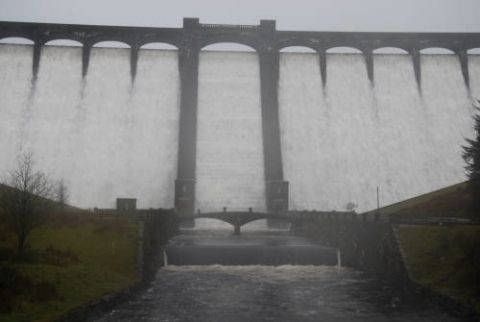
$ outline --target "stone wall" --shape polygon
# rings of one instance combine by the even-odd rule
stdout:
[[[330,217],[325,218],[310,216],[315,219],[304,220],[297,223],[292,228],[295,233],[306,236],[321,242],[326,245],[338,248],[341,254],[341,261],[342,265],[362,270],[387,281],[398,290],[407,291],[411,285],[408,273],[405,267],[401,252],[394,233],[393,227],[389,222],[378,219],[373,215],[368,217],[358,215],[341,218],[333,213]]]

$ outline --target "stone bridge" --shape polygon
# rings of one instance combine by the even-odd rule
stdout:
[[[227,212],[225,208],[224,211],[220,212],[197,213],[193,218],[198,219],[206,218],[211,219],[217,219],[231,224],[234,228],[234,234],[239,236],[242,226],[254,221],[263,219],[272,220],[278,220],[297,225],[302,222],[319,219],[352,218],[358,215],[354,212],[317,212],[319,211],[311,212],[283,212],[279,213],[267,212],[253,212],[251,209],[247,212],[243,211],[231,211]]]

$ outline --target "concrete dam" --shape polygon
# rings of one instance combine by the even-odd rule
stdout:
[[[205,25],[194,19],[184,19],[184,28],[144,28],[15,23],[0,23],[0,38],[21,37],[31,40],[30,45],[0,43],[0,172],[12,169],[21,151],[33,151],[37,166],[55,178],[63,178],[70,188],[70,203],[80,207],[112,207],[116,197],[137,197],[141,208],[158,207],[196,211],[247,210],[264,211],[276,209],[275,200],[280,200],[280,209],[345,210],[347,203],[357,204],[357,212],[376,208],[378,186],[382,206],[466,180],[461,152],[466,139],[473,136],[474,100],[480,97],[480,56],[471,50],[480,47],[480,34],[402,34],[294,32],[277,31],[273,21],[264,21],[258,26]],[[243,43],[247,51],[207,51],[209,45],[227,42]],[[100,42],[109,40],[126,42],[130,48],[102,48]],[[148,49],[142,45],[161,41],[176,46],[172,49]],[[54,46],[49,42],[58,39],[76,40],[83,46]],[[334,46],[359,48],[359,53],[335,53]],[[316,52],[284,52],[290,46],[305,46]],[[434,46],[449,49],[451,54],[428,53]],[[397,47],[395,51],[381,51],[386,47]]]

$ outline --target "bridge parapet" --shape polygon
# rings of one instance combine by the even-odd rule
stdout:
[[[342,220],[344,221],[361,220],[355,212],[315,211],[294,211],[274,213],[272,212],[255,212],[250,209],[248,212],[244,211],[228,211],[225,207],[224,210],[220,212],[205,212],[207,213],[197,212],[193,217],[193,219],[217,219],[228,223],[234,226],[234,233],[238,235],[242,226],[251,222],[264,219],[269,220],[281,220],[289,223],[295,225],[308,221],[331,220]]]

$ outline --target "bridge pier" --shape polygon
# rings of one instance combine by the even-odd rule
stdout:
[[[240,224],[236,224],[235,226],[234,224],[234,235],[240,235],[241,231],[241,227]]]
[[[281,180],[272,180],[267,182],[267,189],[266,193],[267,199],[267,206],[268,212],[276,214],[280,214],[288,212],[289,186],[289,182]],[[289,224],[282,220],[267,219],[267,223],[268,227],[273,228],[287,228]]]

